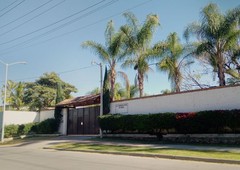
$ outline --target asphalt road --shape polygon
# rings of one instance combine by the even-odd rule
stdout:
[[[189,161],[172,160],[155,158],[136,157],[128,156],[113,155],[99,154],[90,153],[72,152],[64,151],[46,150],[39,148],[34,145],[28,145],[30,146],[8,147],[0,147],[0,169],[3,170],[204,170],[240,170],[240,165],[220,164]]]

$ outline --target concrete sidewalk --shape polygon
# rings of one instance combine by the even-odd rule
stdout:
[[[240,145],[239,147],[233,146],[217,146],[211,145],[209,146],[205,145],[201,145],[181,144],[165,144],[149,142],[149,143],[145,142],[141,142],[135,141],[132,143],[128,141],[130,140],[99,140],[91,140],[93,139],[98,137],[99,136],[95,136],[87,135],[89,136],[83,135],[81,136],[61,136],[55,137],[45,140],[29,140],[29,142],[24,142],[19,144],[13,145],[15,146],[19,146],[33,148],[38,148],[49,147],[56,144],[67,142],[81,143],[100,144],[106,145],[125,146],[143,146],[155,148],[170,148],[174,149],[193,150],[204,150],[231,152],[235,152],[240,153]]]
[[[90,139],[97,137],[98,136],[61,136],[57,138],[56,139],[63,142],[72,142],[83,143],[102,144],[106,145],[125,146],[145,146],[155,148],[170,148],[174,149],[193,150],[207,150],[216,151],[235,152],[240,153],[240,145],[239,147],[233,146],[217,146],[211,145],[213,146],[201,145],[182,144],[151,144],[139,142],[130,143],[130,142],[122,140],[111,141],[99,140],[96,141],[92,140],[87,140]]]

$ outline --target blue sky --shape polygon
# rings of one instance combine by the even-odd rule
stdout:
[[[76,86],[79,92],[72,95],[76,96],[83,95],[95,88],[99,86],[99,67],[91,65],[91,61],[99,62],[98,56],[86,49],[81,49],[81,43],[87,40],[93,40],[104,45],[104,32],[108,21],[112,19],[114,21],[116,30],[125,23],[125,18],[120,14],[129,9],[135,14],[141,23],[145,20],[146,16],[151,13],[159,16],[161,25],[156,31],[153,42],[164,40],[170,32],[177,32],[183,43],[182,33],[188,23],[199,20],[200,16],[200,10],[210,2],[217,3],[220,8],[223,12],[239,5],[239,0],[180,0],[115,0],[106,0],[101,2],[100,0],[91,0],[87,1],[81,0],[43,0],[39,1],[33,0],[0,0],[0,59],[7,63],[22,61],[26,61],[27,65],[15,65],[9,68],[9,79],[16,81],[34,81],[44,73],[53,71],[59,73],[59,76],[65,81]],[[153,71],[149,73],[149,77],[147,82],[145,82],[145,92],[148,94],[158,94],[164,89],[170,88],[166,75],[157,71],[153,66]],[[131,69],[121,69],[119,65],[119,70],[123,70],[127,73],[132,84],[134,81],[135,71]],[[2,86],[4,79],[4,66],[0,65],[0,85]],[[67,19],[59,22],[64,18],[78,12],[79,13],[73,17]],[[88,8],[96,3],[100,3],[93,8]],[[80,13],[80,11],[87,8],[89,9]],[[70,23],[75,18],[76,22]]]

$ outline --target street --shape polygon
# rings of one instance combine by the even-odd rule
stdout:
[[[63,170],[80,170],[78,169],[87,170],[89,169],[94,170],[135,170],[174,170],[178,169],[183,170],[217,170],[225,170],[229,169],[234,170],[240,170],[240,165],[221,164],[190,161],[171,160],[167,159],[152,158],[138,157],[128,156],[112,155],[102,154],[88,153],[76,152],[60,151],[41,149],[41,147],[37,145],[19,145],[21,146],[9,147],[0,147],[0,169],[3,170]]]

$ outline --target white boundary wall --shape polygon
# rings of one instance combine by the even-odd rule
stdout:
[[[39,117],[39,122],[41,122],[45,120],[50,118],[54,118],[54,111],[56,110],[52,109],[54,110],[44,110],[40,112]]]
[[[21,111],[6,111],[4,115],[4,123],[5,125],[14,124],[23,124],[36,122],[40,122],[50,118],[54,118],[54,110],[47,110],[39,112]],[[0,126],[2,122],[2,112],[0,112]]]
[[[179,112],[192,112],[208,110],[223,110],[240,109],[240,86],[231,86],[227,87],[221,87],[201,90],[197,90],[173,94],[163,95],[150,96],[141,98],[112,102],[110,106],[110,113],[115,114],[115,113],[126,114],[146,114],[150,113]]]
[[[35,122],[39,122],[39,114],[36,112],[20,111],[6,111],[4,115],[4,123],[5,125],[14,124],[23,124]]]

